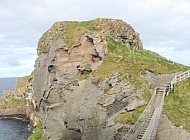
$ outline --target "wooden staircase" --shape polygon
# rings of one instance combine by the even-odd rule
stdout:
[[[165,83],[161,86],[156,88],[148,104],[143,112],[139,118],[134,125],[121,140],[154,140],[160,120],[160,119],[162,112],[164,103],[164,99],[165,95],[174,90],[174,84],[176,84],[178,82],[185,80],[190,77],[190,70],[187,71],[182,73],[175,76],[170,83]]]

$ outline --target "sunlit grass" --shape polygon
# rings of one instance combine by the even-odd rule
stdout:
[[[176,84],[175,87],[174,93],[169,94],[169,96],[165,97],[164,109],[164,113],[169,117],[169,121],[170,120],[177,126],[182,126],[190,132],[190,79],[189,79],[187,80],[186,80]]]
[[[135,111],[131,112],[127,112],[123,114],[119,114],[115,119],[116,122],[119,122],[123,124],[130,123],[130,124],[134,124],[140,116],[144,110],[146,106],[144,105],[145,106],[138,107]]]
[[[3,108],[9,108],[13,107],[14,108],[22,106],[25,106],[26,104],[26,100],[22,99],[24,100],[19,99],[21,100],[17,99],[12,99],[14,98],[11,99],[3,104]]]
[[[41,123],[38,123],[36,129],[36,131],[30,136],[29,136],[27,140],[46,140],[43,136],[43,130],[42,132],[43,126]]]
[[[76,22],[68,22],[68,27],[63,34],[62,34],[58,37],[61,38],[63,37],[65,42],[69,48],[70,47],[71,47],[76,44],[79,43],[79,40],[82,34],[87,33],[91,31],[97,31],[100,29],[95,28],[93,25],[92,21],[88,21],[78,22],[74,21]]]
[[[166,59],[166,58],[162,57],[155,53],[149,51],[143,50],[134,50],[112,39],[109,38],[107,39],[108,43],[108,48],[109,52],[107,56],[103,62],[98,68],[97,70],[93,71],[93,75],[94,77],[93,81],[94,83],[98,83],[106,78],[108,78],[115,73],[118,72],[124,77],[126,76],[126,73],[130,74],[130,77],[126,77],[125,80],[135,84],[138,88],[147,83],[146,82],[146,81],[139,76],[142,74],[146,74],[147,70],[156,74],[173,73],[179,71],[184,71],[190,68],[188,67],[180,64],[174,63],[173,62]]]
[[[149,86],[147,81],[146,81],[139,76],[147,73],[147,71],[151,72],[155,74],[164,74],[168,73],[169,74],[180,71],[185,71],[190,68],[189,67],[179,64],[178,64],[166,59],[166,58],[162,57],[158,54],[150,51],[144,50],[134,50],[112,39],[108,38],[107,37],[108,44],[108,48],[109,52],[107,56],[100,66],[92,73],[93,79],[93,83],[95,84],[106,79],[107,78],[111,77],[114,73],[119,72],[123,77],[125,82],[128,83],[135,85],[136,90],[141,89],[145,87],[144,94],[142,94],[142,98],[147,102],[148,102],[151,96],[149,90]],[[122,114],[116,117],[115,121],[117,121],[121,123],[135,123],[135,122],[143,111],[145,107],[146,106],[142,106],[133,111],[133,112]],[[105,92],[109,91],[109,87],[105,87]]]

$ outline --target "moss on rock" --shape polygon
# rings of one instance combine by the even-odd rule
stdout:
[[[27,89],[28,79],[29,81],[29,76],[27,76],[19,78],[16,82],[16,93],[18,97],[24,97]]]

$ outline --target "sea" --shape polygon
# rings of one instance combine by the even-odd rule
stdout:
[[[16,80],[19,78],[16,77],[12,77],[14,78],[0,78],[0,97],[2,97],[3,90],[15,90],[16,82]]]
[[[18,117],[0,117],[0,140],[27,140],[27,139],[32,133],[32,129],[30,129],[29,124],[30,124],[29,120],[24,119],[26,118]],[[3,90],[15,90],[16,80],[19,78],[15,78],[16,77],[12,78],[0,78],[0,97],[2,97],[2,94]]]

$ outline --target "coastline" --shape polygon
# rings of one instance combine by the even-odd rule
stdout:
[[[20,117],[27,118],[27,114],[26,107],[19,107],[15,108],[10,108],[0,109],[0,117]]]

